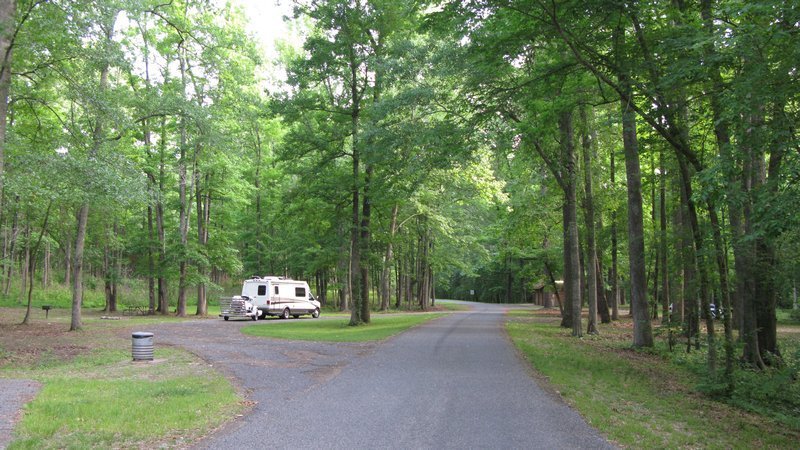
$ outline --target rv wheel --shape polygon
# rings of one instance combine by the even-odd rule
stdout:
[[[318,318],[320,314],[320,312],[319,308],[316,308],[312,313],[312,317],[314,318]]]
[[[253,321],[257,321],[259,316],[259,313],[257,312],[252,316],[252,319]]]
[[[289,308],[285,308],[280,318],[284,319],[288,319],[290,315],[290,313]]]
[[[224,320],[227,321],[229,320],[229,317],[228,316],[224,316]]]

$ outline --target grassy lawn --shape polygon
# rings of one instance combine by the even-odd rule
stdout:
[[[381,340],[397,334],[429,320],[441,317],[442,313],[415,313],[413,314],[398,314],[372,315],[370,324],[352,327],[348,325],[349,318],[322,320],[289,320],[278,323],[257,323],[242,328],[242,332],[247,335],[292,340],[326,341],[339,342],[359,342]]]
[[[85,330],[69,333],[69,311],[52,309],[46,321],[42,311],[35,311],[33,322],[27,326],[18,325],[25,310],[1,308],[0,313],[0,377],[37,380],[42,386],[42,391],[26,406],[23,418],[16,426],[10,449],[26,448],[140,448],[181,447],[190,444],[247,408],[228,380],[194,355],[176,348],[156,347],[153,362],[132,362],[130,352],[130,332],[152,323],[178,319],[155,317],[124,317],[119,320],[103,320],[98,312],[84,311]]]
[[[577,339],[570,337],[569,331],[558,327],[558,318],[550,311],[512,311],[507,326],[509,335],[531,364],[561,396],[612,441],[623,448],[796,448],[800,438],[800,430],[781,421],[743,410],[703,395],[695,388],[703,381],[700,375],[663,354],[639,352],[629,348],[631,328],[629,320],[601,326],[601,335]]]

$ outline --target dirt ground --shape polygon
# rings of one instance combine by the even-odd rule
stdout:
[[[77,356],[98,348],[123,348],[131,344],[129,331],[137,326],[136,318],[114,315],[120,319],[109,320],[101,319],[105,313],[92,311],[84,312],[83,317],[87,330],[76,332],[69,332],[70,319],[68,310],[51,310],[45,319],[45,311],[33,310],[30,324],[21,325],[25,309],[0,308],[0,368],[22,367],[48,360],[69,360]]]

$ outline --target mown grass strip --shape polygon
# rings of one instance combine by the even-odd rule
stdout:
[[[372,315],[370,324],[357,326],[349,326],[349,318],[343,319],[317,320],[310,319],[304,320],[289,320],[278,323],[275,319],[268,322],[256,323],[242,328],[243,333],[253,336],[293,340],[344,342],[361,342],[382,340],[425,322],[442,316],[442,313],[419,313],[402,315],[398,314],[384,315]]]
[[[633,350],[611,351],[572,337],[552,322],[539,322],[524,318],[519,313],[506,324],[509,335],[538,373],[545,376],[550,384],[595,427],[618,445],[629,448],[796,448],[797,433],[782,427],[768,419],[748,414],[724,404],[706,398],[693,391],[691,387],[698,381],[694,375],[683,369],[670,365],[656,356],[639,353]]]
[[[22,421],[16,427],[10,449],[87,448],[139,448],[165,446],[182,446],[203,435],[243,410],[236,392],[227,380],[189,353],[175,349],[156,350],[154,363],[132,363],[128,353],[121,351],[97,351],[67,363],[56,363],[14,371],[4,371],[4,375],[36,379],[43,384],[42,390],[26,408]]]

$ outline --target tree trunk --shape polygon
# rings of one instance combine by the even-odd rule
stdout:
[[[24,254],[21,259],[20,274],[20,288],[18,298],[18,303],[22,304],[25,294],[29,272],[29,266],[31,258],[30,245],[30,225],[26,225],[24,234],[25,242]]]
[[[337,279],[339,298],[339,311],[347,311],[349,308],[351,294],[350,287],[350,274],[349,265],[351,261],[350,255],[353,241],[344,239],[345,231],[340,231],[340,238],[341,246],[337,266]]]
[[[179,185],[179,227],[181,254],[179,260],[179,274],[178,297],[176,313],[177,317],[185,317],[186,313],[186,292],[188,261],[187,263],[188,247],[189,215],[189,211],[187,203],[187,131],[187,112],[182,110],[179,124],[180,132],[178,169]],[[179,60],[181,79],[182,93],[186,91],[186,54],[184,48],[179,48]]]
[[[699,275],[700,289],[700,306],[705,315],[707,334],[707,339],[709,347],[708,352],[708,367],[711,377],[715,377],[717,356],[716,355],[716,338],[713,319],[710,311],[708,279],[706,268],[702,257],[703,251],[703,240],[699,226],[696,209],[693,199],[693,193],[691,183],[691,177],[688,166],[683,155],[677,154],[681,176],[682,191],[687,208],[689,223],[691,227],[694,244],[694,267]]]
[[[397,229],[398,204],[395,203],[392,208],[390,226],[389,241],[387,244],[387,249],[384,256],[380,283],[381,287],[380,295],[381,299],[380,311],[384,311],[388,310],[390,301],[390,285],[391,269],[393,257],[393,242]]]
[[[16,249],[19,231],[18,223],[19,221],[19,209],[18,205],[19,197],[16,195],[10,242],[10,249],[7,258],[9,260],[3,293],[5,297],[9,295],[10,285],[13,273],[14,263],[16,255]]]
[[[623,130],[623,144],[624,148],[627,180],[627,186],[629,257],[631,292],[630,306],[633,319],[634,330],[633,345],[637,347],[653,347],[652,327],[649,319],[645,270],[645,254],[641,186],[641,182],[636,125],[636,115],[626,100],[620,99]],[[631,98],[631,90],[627,75],[620,74],[620,83],[626,88],[627,98]]]
[[[73,256],[73,274],[72,309],[70,331],[76,331],[82,328],[81,312],[83,297],[82,273],[83,265],[83,257],[88,220],[89,203],[85,202],[80,208],[77,215],[77,231]],[[98,113],[92,135],[92,147],[89,153],[89,159],[95,158],[100,149],[103,139],[105,117]],[[116,10],[104,17],[105,44],[113,42],[114,23],[116,19]],[[109,63],[107,61],[102,63],[99,82],[99,89],[101,93],[108,90]]]
[[[371,238],[370,222],[371,218],[371,209],[370,186],[373,175],[373,168],[371,164],[367,164],[365,172],[365,182],[364,191],[362,199],[363,203],[362,208],[361,225],[360,242],[361,248],[360,255],[361,277],[361,293],[362,297],[360,319],[362,323],[370,323],[370,303],[369,299],[370,285],[370,281],[369,246]]]
[[[76,331],[82,329],[82,321],[81,312],[83,296],[82,271],[83,267],[83,257],[89,208],[89,204],[83,204],[79,210],[77,216],[77,232],[75,242],[75,247],[73,253],[73,272],[72,276],[73,280],[71,320],[70,331]]]
[[[157,302],[155,281],[156,275],[156,250],[154,249],[155,235],[153,220],[153,206],[148,203],[147,212],[147,228],[149,241],[147,249],[148,279],[148,314],[153,315],[157,308]],[[140,30],[144,47],[143,51],[144,55],[145,81],[146,88],[150,93],[151,87],[149,57],[149,43],[148,34],[146,31],[146,24],[140,24]],[[143,140],[145,148],[145,155],[149,158],[152,148],[152,135],[149,119],[143,119],[142,124]],[[148,189],[158,205],[161,201],[160,183],[158,184],[154,174],[148,170]],[[159,261],[163,260],[163,255],[159,254]],[[163,155],[163,142],[160,154]],[[162,178],[161,172],[159,175],[159,183]]]
[[[51,200],[48,204],[38,238],[31,252],[31,256],[29,259],[28,273],[29,271],[29,285],[27,293],[27,304],[26,313],[22,323],[24,324],[28,324],[30,319],[32,306],[32,295],[34,283],[34,278],[37,255],[43,238],[46,232],[53,200]]]
[[[156,228],[159,242],[157,290],[158,288],[158,310],[163,315],[169,314],[169,305],[167,279],[165,274],[166,254],[166,246],[163,199],[164,191],[164,181],[166,177],[165,161],[166,147],[168,140],[166,124],[166,119],[162,119],[161,126],[161,138],[159,144],[159,168],[158,189],[155,206],[156,218]]]
[[[104,245],[103,260],[103,273],[104,285],[105,303],[104,312],[110,312],[111,299],[112,295],[110,260],[111,259],[110,252],[108,244]]]
[[[4,208],[3,200],[5,172],[5,153],[7,129],[8,109],[8,102],[11,80],[11,70],[13,42],[12,41],[15,31],[16,0],[5,0],[0,3],[0,224],[3,224],[2,216]]]
[[[156,308],[155,274],[155,255],[153,249],[153,244],[155,240],[155,235],[153,221],[153,210],[152,206],[148,205],[146,214],[147,228],[149,243],[147,249],[147,258],[148,274],[147,278],[148,282],[148,315],[154,315]]]
[[[661,290],[662,316],[665,321],[669,319],[669,311],[671,302],[669,285],[667,249],[667,219],[666,196],[666,170],[664,162],[664,151],[660,150],[659,196],[659,253],[661,272]]]
[[[587,257],[586,266],[588,270],[588,283],[587,288],[589,312],[587,328],[587,334],[598,334],[597,322],[598,314],[598,294],[597,249],[595,227],[596,220],[595,218],[593,188],[592,183],[592,138],[590,134],[587,114],[585,108],[581,108],[580,113],[583,130],[581,137],[584,171],[585,211],[585,219],[587,234]]]
[[[615,209],[612,213],[611,236],[611,242],[612,264],[610,270],[611,307],[612,308],[611,321],[619,321],[619,289],[618,266],[618,246],[617,223],[617,213]],[[610,181],[612,186],[616,186],[615,173],[615,153],[612,149],[610,157]]]
[[[562,174],[565,195],[563,211],[564,221],[564,267],[565,275],[564,280],[566,303],[570,305],[572,335],[578,337],[582,336],[581,313],[580,256],[577,217],[577,170],[576,157],[573,139],[573,124],[571,111],[564,111],[559,114],[559,130],[561,150]]]
[[[261,178],[262,152],[262,146],[259,126],[257,121],[254,126],[254,132],[256,139],[256,152],[254,166],[255,170],[254,177],[255,201],[255,265],[255,270],[259,273],[264,273],[264,268],[262,265],[262,255],[265,249],[263,232],[262,205]]]
[[[358,79],[359,75],[359,65],[356,59],[356,50],[352,45],[349,50],[350,99],[352,103],[350,111],[351,123],[352,185],[351,247],[350,270],[350,276],[351,298],[352,302],[350,324],[352,326],[364,323],[363,313],[364,309],[363,303],[369,294],[363,292],[361,246],[360,238],[362,234],[359,208],[361,199],[360,195],[361,189],[360,148],[359,136],[360,104],[360,96]]]
[[[596,272],[598,279],[596,289],[598,301],[598,311],[601,319],[601,323],[608,324],[606,323],[611,323],[611,318],[605,289],[603,285],[602,278],[603,270],[600,258],[596,257]]]
[[[201,191],[197,171],[196,169],[195,174],[196,205],[198,242],[202,252],[203,250],[207,255],[208,229],[210,218],[210,176],[206,173],[205,180],[205,189]],[[202,282],[198,284],[197,293],[197,304],[196,315],[205,316],[208,314],[208,309],[206,287],[206,283]],[[207,267],[198,267],[198,271],[206,271],[203,275],[207,274]],[[205,190],[205,194],[201,193]]]

